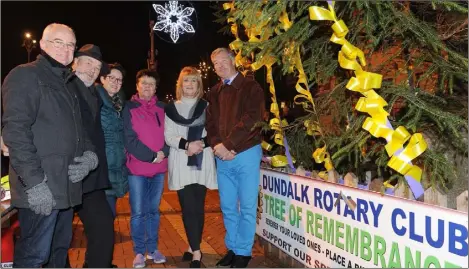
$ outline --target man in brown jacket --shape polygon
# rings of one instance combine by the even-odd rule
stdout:
[[[223,214],[226,231],[225,242],[228,252],[217,264],[217,267],[225,267],[242,268],[246,267],[250,261],[256,226],[256,214],[258,189],[260,174],[260,165],[262,150],[260,145],[261,141],[260,129],[252,129],[256,123],[262,121],[263,113],[265,109],[264,91],[254,79],[245,77],[236,71],[234,56],[231,51],[225,48],[219,48],[212,52],[211,59],[214,65],[215,71],[222,81],[210,89],[209,104],[207,111],[206,127],[210,145],[214,150],[216,157],[220,204]]]

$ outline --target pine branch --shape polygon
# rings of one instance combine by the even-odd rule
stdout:
[[[462,32],[462,31],[466,31],[467,32],[468,19],[466,18],[464,22],[454,29],[449,33],[447,33],[443,35],[439,35],[440,39],[444,41],[445,40],[447,40],[452,37],[456,34]]]

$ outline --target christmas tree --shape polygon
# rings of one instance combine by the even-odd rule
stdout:
[[[376,92],[386,103],[387,118],[394,129],[403,126],[410,134],[422,133],[428,147],[422,154],[411,162],[421,168],[423,181],[430,185],[448,189],[457,181],[466,182],[467,171],[463,178],[457,173],[458,169],[467,169],[467,105],[468,99],[467,2],[449,1],[416,2],[404,1],[371,1],[358,0],[331,3],[331,1],[236,1],[224,4],[224,8],[217,9],[218,22],[224,24],[223,31],[234,36],[234,42],[229,45],[237,53],[236,60],[241,69],[258,69],[257,63],[284,76],[299,76],[299,83],[296,88],[303,96],[295,100],[304,106],[304,113],[286,126],[278,123],[282,120],[280,113],[273,111],[277,124],[264,125],[264,129],[274,128],[277,134],[286,136],[291,154],[296,160],[296,164],[310,170],[322,170],[322,165],[314,161],[312,153],[321,148],[327,150],[335,170],[342,175],[352,171],[362,179],[364,171],[372,171],[394,185],[405,181],[402,174],[388,167],[390,156],[385,149],[387,140],[376,137],[362,127],[368,115],[354,108],[360,101],[361,94],[350,90],[348,83],[353,76],[353,72],[340,67],[337,59],[339,52],[348,53],[341,46],[331,41],[333,21],[312,19],[320,8],[312,11],[312,6],[328,8],[328,2],[332,5],[335,16],[347,24],[346,40],[352,49],[359,48],[351,53],[366,65],[366,71],[382,75],[382,82]],[[271,151],[273,155],[284,152],[284,147],[278,146]],[[274,85],[276,78],[271,83],[272,102],[276,102]],[[308,94],[300,90],[307,90],[312,94],[311,102],[307,102]],[[292,97],[299,93],[292,89]]]

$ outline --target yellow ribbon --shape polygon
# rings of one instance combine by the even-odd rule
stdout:
[[[393,155],[388,163],[388,166],[402,174],[407,175],[412,177],[418,181],[421,179],[422,171],[419,167],[412,165],[411,161],[423,153],[427,149],[427,144],[423,137],[421,133],[416,133],[410,138],[409,142],[403,151],[397,156]]]
[[[286,31],[292,26],[292,22],[290,21],[288,17],[288,13],[284,10],[283,10],[280,15],[279,20],[281,24],[281,28]]]
[[[234,3],[232,2],[228,3],[224,3],[223,6],[224,10],[230,9],[234,9]]]
[[[276,155],[271,158],[271,165],[274,167],[283,167],[287,165],[288,165],[287,157],[283,155]]]
[[[1,186],[6,190],[10,190],[9,180],[9,176],[7,175],[1,178]]]
[[[326,171],[321,171],[318,173],[318,177],[324,180],[327,180],[328,179],[328,175]]]
[[[286,156],[284,155],[276,155],[271,158],[271,163],[273,167],[283,167],[288,165],[288,161]],[[292,157],[292,162],[294,163],[297,161],[293,158]]]
[[[394,154],[398,149],[402,148],[404,144],[411,136],[409,132],[407,131],[405,127],[401,126],[400,126],[393,131],[391,136],[388,140],[389,142],[390,143],[386,144],[385,148],[387,152],[390,157],[394,155]]]
[[[284,60],[290,62],[290,67],[289,72],[293,72],[293,67],[298,70],[298,80],[295,88],[298,93],[294,98],[294,104],[302,105],[305,110],[311,105],[315,111],[315,105],[314,100],[311,93],[308,89],[303,87],[302,84],[308,87],[308,81],[302,63],[299,50],[299,46],[296,46],[294,42],[291,42],[289,46],[285,49]],[[321,134],[319,124],[314,122],[307,120],[303,123],[307,130],[307,134],[310,135]],[[319,158],[315,158],[316,163],[320,163],[325,162],[325,166],[328,172],[333,169],[332,162],[327,151],[325,146],[322,151],[327,154],[327,157]],[[288,30],[291,26],[291,22],[289,21],[287,13],[283,11],[279,19],[282,24],[282,29]],[[317,150],[313,154],[313,156],[318,155]],[[320,175],[324,176],[323,174]],[[327,173],[326,176],[327,179]]]
[[[313,135],[316,135],[320,134],[319,131],[319,125],[311,120],[305,120],[304,123],[305,128],[306,126],[307,134],[311,136]]]
[[[307,77],[304,71],[299,51],[299,47],[297,47],[294,56],[294,60],[295,66],[299,73],[298,80],[296,85],[295,88],[300,94],[294,97],[295,103],[297,103],[301,104],[303,102],[296,102],[296,99],[303,98],[310,102],[314,107],[314,101],[311,94],[309,90],[303,88],[301,85],[302,84],[306,85],[308,87]]]
[[[325,167],[327,171],[331,171],[334,168],[331,160],[329,154],[326,149],[326,146],[325,146],[321,148],[317,148],[312,155],[312,156],[316,163],[320,163],[325,162]]]
[[[281,131],[283,127],[288,125],[288,123],[284,118],[281,122],[279,118],[272,118],[269,123],[269,124],[273,130],[277,131]]]
[[[310,20],[323,20],[334,21],[332,27],[333,33],[330,40],[335,43],[342,45],[341,50],[338,54],[338,62],[342,68],[354,71],[355,76],[350,79],[346,86],[348,90],[359,92],[365,96],[359,99],[355,107],[359,111],[368,113],[371,117],[367,117],[361,128],[366,130],[376,137],[381,138],[385,138],[387,141],[385,148],[388,154],[391,158],[387,165],[403,175],[407,175],[412,176],[415,180],[420,181],[422,172],[419,167],[412,165],[411,161],[423,153],[427,146],[422,135],[418,133],[411,136],[409,132],[403,126],[399,126],[395,131],[388,122],[388,114],[384,108],[388,103],[372,89],[381,87],[382,75],[364,71],[361,66],[366,66],[366,61],[363,51],[353,45],[344,38],[349,30],[343,21],[337,19],[334,9],[334,1],[332,4],[328,4],[329,9],[315,6],[309,7]],[[316,159],[321,160],[325,159],[324,148],[316,150],[313,156]],[[394,155],[402,146],[409,140],[408,144],[400,154]]]
[[[269,151],[272,149],[272,145],[263,140],[261,143],[261,146],[264,150]]]
[[[394,186],[389,183],[389,181],[385,181],[383,184],[385,188],[389,188],[394,189]]]
[[[231,25],[230,29],[232,34],[235,36],[235,40],[229,44],[229,48],[234,51],[236,55],[235,58],[235,63],[237,67],[242,66],[246,68],[249,68],[249,60],[245,57],[242,56],[242,51],[241,51],[243,44],[238,35],[238,27],[234,18],[235,17],[228,17],[227,22]],[[235,9],[234,5],[234,1],[231,1],[233,2],[223,4],[223,8],[226,10],[230,9],[230,12],[234,10]]]

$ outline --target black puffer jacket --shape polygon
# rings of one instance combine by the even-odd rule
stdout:
[[[63,209],[82,204],[82,182],[72,183],[68,178],[68,165],[73,162],[74,157],[81,156],[85,150],[94,151],[94,147],[87,137],[83,127],[78,98],[69,88],[70,79],[74,76],[69,69],[43,53],[33,62],[21,65],[13,69],[5,79],[2,88],[2,98],[4,110],[3,117],[3,129],[2,133],[5,144],[9,147],[10,159],[10,178],[12,205],[21,208],[29,208],[26,190],[42,182],[47,174],[47,183],[57,203],[54,209]]]

